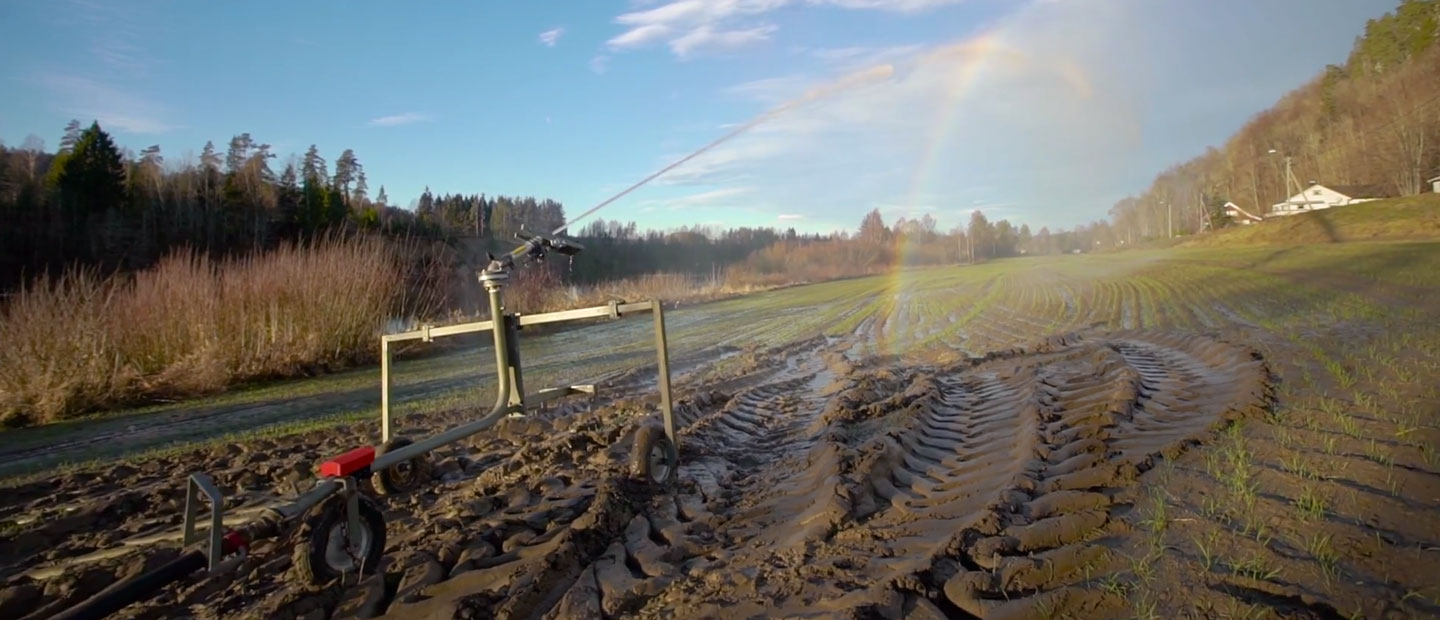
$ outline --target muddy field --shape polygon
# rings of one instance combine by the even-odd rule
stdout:
[[[1440,614],[1440,402],[1439,290],[1440,249],[1431,244],[1352,245],[1325,250],[1192,252],[1011,262],[824,285],[698,308],[674,327],[681,469],[676,484],[656,488],[630,475],[631,438],[656,411],[648,369],[610,371],[608,391],[502,424],[433,457],[434,485],[410,495],[377,497],[389,523],[385,557],[374,576],[352,576],[317,588],[302,585],[286,539],[262,542],[237,571],[178,583],[119,617],[686,618],[1430,617]],[[176,557],[184,475],[208,470],[231,498],[226,511],[237,522],[311,484],[315,464],[373,434],[373,421],[296,434],[217,443],[9,482],[0,510],[0,618],[47,617],[113,583]],[[421,437],[478,414],[473,404],[420,412],[404,418],[404,434]],[[719,307],[771,314],[749,333],[728,329]]]

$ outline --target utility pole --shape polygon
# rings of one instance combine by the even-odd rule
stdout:
[[[1173,238],[1173,206],[1166,200],[1160,200],[1161,204],[1167,207],[1167,238]]]

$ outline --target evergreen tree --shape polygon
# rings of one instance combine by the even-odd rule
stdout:
[[[346,149],[337,160],[335,164],[335,175],[333,181],[334,186],[346,194],[350,192],[350,185],[356,178],[360,170],[360,165],[352,149]]]
[[[250,151],[253,146],[253,141],[249,133],[243,133],[233,137],[230,143],[225,162],[227,174],[234,175],[241,172],[250,157]]]
[[[328,184],[329,180],[328,176],[327,165],[325,159],[319,155],[316,145],[312,144],[309,148],[304,156],[302,167],[302,178],[307,181],[316,180],[320,185]]]
[[[83,132],[75,144],[73,152],[65,162],[58,181],[63,201],[72,212],[93,213],[122,207],[124,202],[126,175],[124,163],[119,150],[109,135],[104,132],[97,123],[92,123],[91,127]]]
[[[59,153],[66,154],[73,152],[75,146],[81,136],[82,130],[80,120],[72,120],[67,123],[64,133],[59,145]]]
[[[352,195],[353,202],[357,205],[365,205],[367,197],[368,187],[365,174],[362,169],[358,174],[355,189]]]

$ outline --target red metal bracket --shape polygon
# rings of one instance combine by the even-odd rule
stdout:
[[[365,446],[350,451],[325,462],[320,465],[319,472],[322,477],[344,477],[365,469],[375,460],[376,455],[375,448],[370,446]]]
[[[232,554],[242,549],[248,548],[249,544],[248,538],[244,532],[238,530],[234,530],[225,534],[222,539],[222,545],[223,553],[227,554]]]

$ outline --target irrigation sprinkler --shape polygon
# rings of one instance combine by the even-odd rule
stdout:
[[[384,516],[362,487],[367,478],[378,495],[410,492],[429,482],[427,454],[492,427],[508,416],[521,415],[547,402],[572,395],[597,393],[595,385],[568,385],[525,394],[518,333],[525,326],[653,313],[661,421],[643,421],[632,446],[632,474],[660,487],[674,481],[678,468],[678,443],[675,435],[663,306],[658,300],[636,303],[613,302],[603,306],[532,315],[505,312],[501,293],[517,263],[541,259],[550,251],[573,256],[583,248],[572,242],[520,233],[521,247],[491,260],[478,277],[487,294],[491,320],[420,329],[381,337],[381,446],[361,446],[321,463],[315,485],[287,504],[266,508],[250,521],[224,531],[224,497],[208,475],[197,472],[188,479],[182,540],[188,551],[158,569],[115,584],[54,618],[68,620],[103,618],[196,571],[221,572],[235,568],[244,560],[253,542],[298,531],[294,560],[298,573],[316,586],[346,575],[373,573],[381,561],[386,537]],[[498,393],[494,406],[482,417],[420,440],[394,436],[390,397],[391,343],[414,340],[431,341],[435,338],[488,331],[493,335]],[[200,534],[200,503],[209,503],[208,532]]]
[[[381,416],[382,446],[362,446],[321,464],[317,484],[289,504],[267,508],[253,520],[219,536],[223,523],[223,497],[207,475],[191,475],[185,515],[185,544],[197,547],[156,570],[116,584],[55,617],[65,619],[102,618],[199,569],[218,571],[240,565],[252,541],[280,536],[300,521],[303,538],[295,556],[298,570],[318,585],[343,574],[371,572],[376,568],[386,540],[383,515],[361,489],[361,481],[370,478],[378,494],[400,493],[424,483],[427,453],[490,428],[507,415],[520,414],[547,401],[574,394],[595,394],[594,386],[574,385],[524,394],[517,333],[526,325],[609,317],[649,311],[654,315],[662,425],[641,424],[632,447],[632,471],[641,478],[660,485],[673,480],[678,469],[678,446],[674,426],[663,309],[659,301],[628,303],[534,315],[505,314],[500,293],[518,261],[542,259],[550,251],[572,256],[584,248],[557,236],[574,224],[681,165],[767,121],[807,103],[852,88],[888,78],[893,72],[891,65],[880,65],[817,87],[754,118],[604,200],[554,230],[549,237],[516,233],[523,243],[513,251],[491,260],[479,276],[489,299],[490,320],[387,335],[381,338],[382,409]],[[393,436],[390,402],[390,343],[408,340],[430,341],[438,337],[491,331],[496,359],[498,392],[495,406],[481,418],[418,441]],[[197,534],[198,501],[202,495],[211,503],[210,531],[203,541]]]

